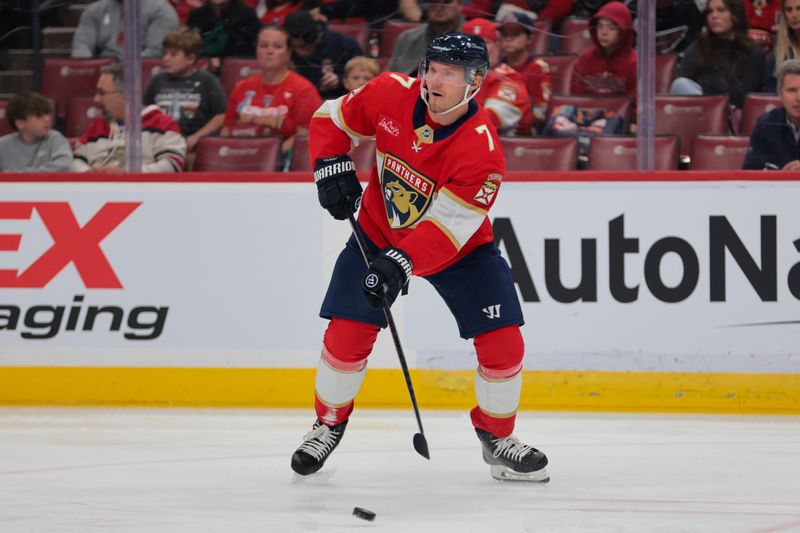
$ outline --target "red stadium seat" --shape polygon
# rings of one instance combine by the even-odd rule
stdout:
[[[8,105],[8,100],[0,100],[0,136],[6,135],[15,131],[11,126],[8,121],[6,117],[6,109]]]
[[[277,168],[279,157],[281,138],[275,137],[236,138],[227,137],[204,137],[198,144],[194,170],[201,172],[274,172]]]
[[[538,19],[533,23],[534,30],[532,34],[530,49],[530,53],[534,55],[543,55],[548,53],[549,49],[549,37],[551,30],[551,25],[549,20],[543,19]]]
[[[548,117],[551,110],[561,105],[573,105],[584,109],[595,108],[599,108],[614,112],[615,116],[623,117],[624,121],[624,130],[627,131],[630,120],[630,112],[631,106],[630,99],[626,96],[607,96],[603,97],[575,95],[552,94],[549,104]]]
[[[745,95],[741,119],[738,129],[738,134],[743,135],[750,135],[757,121],[758,117],[776,108],[782,106],[782,102],[780,96],[773,94],[749,93]]]
[[[71,98],[68,105],[65,128],[65,136],[70,137],[81,137],[87,130],[91,122],[97,117],[102,115],[102,107],[94,101],[94,97],[87,97],[84,96]]]
[[[577,156],[578,148],[577,139],[573,137],[531,137],[527,138],[519,137],[517,138],[502,138],[502,144],[506,159],[506,169],[510,171],[564,171],[575,170],[577,166]]]
[[[727,95],[703,96],[657,96],[655,98],[655,134],[677,134],[681,142],[681,158],[691,157],[694,138],[699,133],[728,134],[729,105]]]
[[[328,23],[328,30],[346,35],[355,39],[361,48],[367,53],[367,44],[369,28],[366,22],[362,22],[358,23]]]
[[[552,79],[551,88],[552,94],[570,94],[570,84],[573,71],[578,58],[577,54],[568,54],[566,55],[558,55],[540,56],[548,65],[550,69]]]
[[[637,170],[637,138],[629,136],[597,136],[592,138],[589,150],[588,165],[588,170]],[[665,135],[655,137],[655,153],[654,170],[674,170],[678,169],[679,141],[677,135]]]
[[[744,136],[699,134],[694,138],[691,170],[741,170],[749,145],[749,136]]]
[[[146,90],[152,78],[163,70],[163,60],[160,58],[141,58],[141,70],[142,72],[141,77],[143,90]],[[197,69],[206,69],[208,62],[208,60],[204,58],[199,58],[196,63]]]
[[[261,68],[256,59],[246,58],[226,58],[222,65],[220,79],[223,89],[226,95],[230,95],[236,83],[241,80],[250,76],[261,73]]]
[[[402,32],[420,25],[422,23],[406,21],[398,20],[387,20],[384,25],[380,45],[380,55],[384,57],[390,57],[396,41],[399,36]]]
[[[361,140],[358,146],[349,153],[355,164],[357,171],[365,174],[371,171],[376,162],[375,155],[375,140]],[[309,152],[308,137],[305,135],[296,135],[292,152],[291,171],[312,171],[312,166],[310,160]]]
[[[558,50],[560,54],[579,54],[584,50],[593,46],[589,29],[589,19],[573,17],[569,17],[563,20],[561,32],[561,39]]]
[[[69,99],[73,97],[86,96],[94,96],[101,67],[113,63],[113,59],[109,58],[83,59],[61,58],[44,58],[41,93],[55,100],[56,104],[58,117],[62,118],[66,115]]]
[[[655,94],[669,94],[671,84],[674,79],[677,62],[677,54],[661,54],[656,55],[655,74]]]

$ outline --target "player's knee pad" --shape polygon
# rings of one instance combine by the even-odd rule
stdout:
[[[475,336],[473,341],[476,351],[480,371],[489,379],[507,379],[519,373],[522,367],[524,352],[524,342],[518,325],[513,325],[489,331]]]
[[[380,328],[378,326],[361,322],[338,318],[331,319],[323,339],[322,359],[337,370],[352,371],[363,367],[365,361],[371,352]]]

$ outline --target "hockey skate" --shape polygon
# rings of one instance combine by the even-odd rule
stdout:
[[[498,438],[486,431],[475,428],[478,437],[481,442],[484,461],[490,466],[490,471],[493,478],[503,481],[521,481],[545,483],[549,481],[549,475],[545,467],[548,463],[547,457],[534,447],[522,443],[512,435],[502,438]]]
[[[304,436],[304,441],[293,454],[291,460],[291,467],[298,475],[309,475],[318,471],[341,440],[347,424],[347,420],[335,426],[327,426],[318,419],[314,424],[311,431]]]

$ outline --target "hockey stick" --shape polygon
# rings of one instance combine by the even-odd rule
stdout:
[[[388,304],[384,298],[383,303],[383,309],[392,337],[394,344],[401,366],[414,411],[419,430],[413,437],[413,444],[416,451],[426,459],[430,459],[427,441],[424,435],[420,414],[409,371],[395,323]],[[368,268],[371,263],[370,255],[362,238],[356,224],[353,213],[348,208],[347,216],[362,256]]]

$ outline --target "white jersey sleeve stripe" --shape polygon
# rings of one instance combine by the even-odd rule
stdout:
[[[478,229],[483,222],[487,215],[486,211],[469,204],[445,188],[442,188],[434,198],[431,206],[425,218],[431,221],[443,230],[454,243],[459,251]]]
[[[347,125],[342,112],[342,104],[349,94],[333,100],[326,100],[314,114],[315,117],[325,117],[330,118],[337,128],[345,132],[357,144],[357,139],[373,139],[374,137],[358,133]]]
[[[484,104],[485,108],[493,112],[499,118],[500,122],[503,127],[509,127],[516,126],[522,117],[522,113],[519,108],[505,100],[498,98],[487,98]]]

